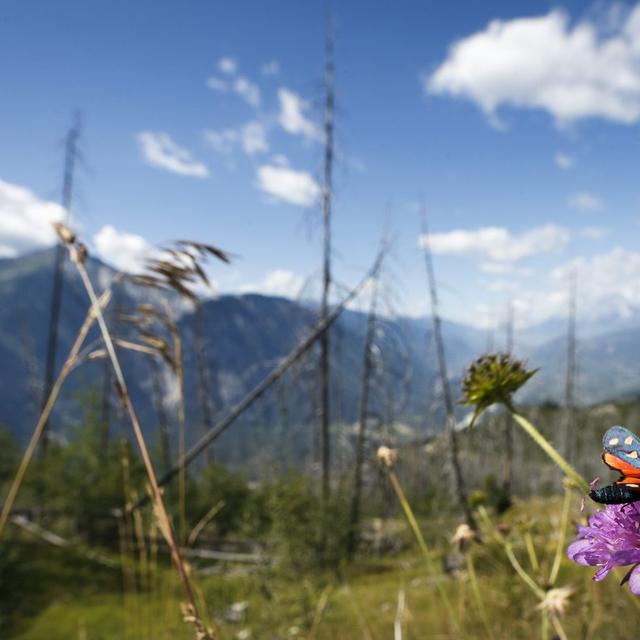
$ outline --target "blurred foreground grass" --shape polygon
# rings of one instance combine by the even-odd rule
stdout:
[[[444,516],[422,521],[421,526],[437,560],[436,566],[450,568],[436,576],[428,575],[420,554],[410,545],[396,555],[361,558],[350,565],[304,575],[277,566],[219,567],[219,572],[197,577],[199,596],[220,627],[222,638],[309,638],[323,639],[352,638],[393,638],[399,592],[404,591],[406,606],[401,618],[402,638],[455,638],[433,581],[440,580],[450,596],[468,639],[489,637],[476,607],[463,559],[456,555],[449,542],[457,523]],[[121,570],[92,565],[76,557],[73,551],[46,548],[15,535],[2,544],[2,612],[12,620],[13,637],[22,640],[67,640],[166,639],[193,638],[192,629],[179,618],[180,590],[169,567],[159,568],[150,578],[148,591],[123,592]],[[556,586],[574,589],[562,622],[568,638],[636,638],[640,601],[619,585],[613,574],[602,583],[592,583],[592,569],[577,566],[564,557]],[[500,546],[487,537],[470,547],[494,638],[541,638],[541,616],[535,596],[516,575]],[[519,502],[499,521],[510,529],[508,537],[522,566],[545,588],[556,546],[561,506],[559,497]],[[524,541],[526,532],[530,533],[539,567],[535,567]],[[408,546],[411,540],[401,521],[391,523]],[[572,523],[582,518],[577,498],[573,502]]]

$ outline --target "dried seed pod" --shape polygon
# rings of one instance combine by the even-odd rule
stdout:
[[[53,226],[56,232],[60,239],[64,244],[69,245],[74,244],[76,240],[76,236],[74,232],[61,222],[54,222]]]
[[[386,446],[380,446],[377,451],[377,458],[380,463],[384,466],[388,468],[392,468],[397,460],[398,456],[397,450],[390,448]]]

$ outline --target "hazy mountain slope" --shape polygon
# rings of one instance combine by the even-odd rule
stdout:
[[[204,336],[211,378],[213,411],[218,414],[238,400],[305,336],[317,318],[314,307],[282,298],[251,294],[239,296],[227,295],[203,302]],[[40,399],[46,346],[52,278],[53,253],[52,249],[11,260],[0,260],[0,422],[5,423],[24,441],[34,426]],[[371,397],[371,411],[381,422],[393,417],[413,427],[417,434],[442,427],[434,344],[429,319],[382,319],[378,325],[376,379]],[[313,350],[222,438],[217,450],[222,457],[267,456],[277,447],[295,459],[313,450],[317,404],[317,351]],[[601,333],[579,341],[579,399],[584,402],[595,402],[640,391],[640,326],[613,333]],[[333,362],[332,399],[334,421],[350,423],[357,419],[366,314],[347,310],[332,329]],[[563,398],[566,361],[566,339],[558,336],[527,352],[531,364],[542,368],[522,397],[534,401]],[[183,304],[179,324],[183,336],[186,375],[185,388],[190,441],[200,436],[201,415],[194,338],[196,325],[193,310]],[[485,348],[486,336],[482,331],[446,321],[443,326],[450,375],[455,394],[465,365]],[[78,390],[91,387],[103,389],[104,362],[85,364],[70,376],[52,423],[59,433],[79,421]],[[59,366],[86,314],[87,298],[73,269],[66,269],[60,328]],[[150,363],[144,356],[121,353],[136,406],[150,438],[155,436],[157,417],[150,399]],[[131,312],[144,294],[129,285],[119,291],[110,312]],[[87,265],[95,282],[104,285],[113,276],[114,270],[92,258]],[[164,371],[164,397],[169,415],[174,417],[175,383],[171,373]],[[126,327],[110,319],[117,333],[127,333]],[[521,344],[527,344],[527,333],[518,337]],[[549,329],[532,333],[537,338]],[[90,340],[99,339],[95,330]]]
[[[576,381],[576,400],[582,404],[593,404],[612,399],[624,398],[640,393],[640,328],[602,333],[578,340],[577,347],[578,371]],[[533,352],[529,360],[531,365],[541,367],[540,371],[531,381],[523,395],[528,400],[538,402],[549,399],[558,402],[563,402],[565,391],[567,352],[566,338],[557,338],[542,346]]]

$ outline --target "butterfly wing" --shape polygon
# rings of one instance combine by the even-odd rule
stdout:
[[[614,426],[605,433],[603,440],[603,452],[602,457],[605,464],[612,469],[619,472],[622,476],[615,484],[640,485],[640,439],[630,431],[623,426]]]

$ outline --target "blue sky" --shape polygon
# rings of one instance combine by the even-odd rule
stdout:
[[[395,289],[396,310],[417,315],[426,310],[424,266],[420,255],[417,203],[422,196],[428,209],[444,315],[477,325],[500,322],[511,299],[520,326],[566,313],[568,273],[577,270],[580,313],[630,312],[640,299],[640,191],[637,180],[640,105],[640,12],[633,4],[518,2],[340,2],[334,6],[337,105],[334,238],[335,276],[341,284],[353,284],[370,263],[385,227],[395,240],[388,281]],[[4,85],[0,114],[0,255],[11,256],[51,243],[49,220],[57,216],[62,153],[61,140],[76,107],[84,113],[83,156],[73,214],[76,225],[98,255],[119,266],[132,267],[150,247],[183,237],[214,243],[239,256],[229,268],[216,267],[213,275],[220,291],[259,291],[295,296],[305,282],[310,292],[318,289],[321,237],[318,200],[322,171],[322,95],[324,2],[60,2],[4,0],[0,9],[0,73]]]

